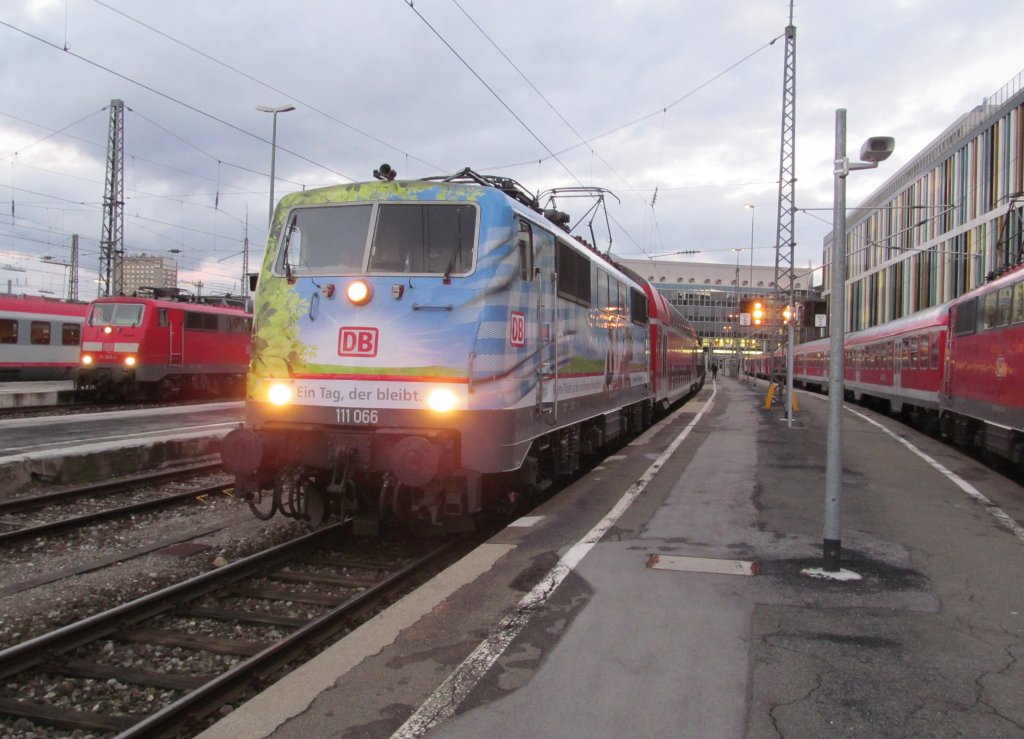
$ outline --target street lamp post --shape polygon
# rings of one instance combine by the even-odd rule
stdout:
[[[862,146],[860,153],[861,162],[851,163],[846,155],[846,109],[836,109],[835,131],[834,193],[831,268],[829,368],[826,477],[822,572],[806,571],[810,574],[822,574],[829,578],[846,579],[841,574],[841,530],[840,525],[842,482],[842,415],[844,395],[844,363],[846,248],[846,178],[852,170],[874,168],[890,156],[894,148],[894,139],[890,137],[871,137]],[[860,579],[853,573],[843,572],[850,579]]]
[[[740,334],[742,302],[740,288],[740,277],[739,258],[743,248],[733,248],[732,251],[736,252],[735,284],[736,288],[736,309],[734,331],[732,338],[734,349],[736,368],[736,376],[739,380],[740,373],[741,355],[739,342],[740,340]]]
[[[268,224],[272,224],[274,208],[275,204],[274,200],[275,178],[276,154],[276,148],[277,114],[290,111],[295,110],[295,106],[289,104],[275,107],[260,105],[256,106],[256,110],[273,114],[272,141],[272,149],[270,175],[270,186],[269,213]]]
[[[750,250],[750,274],[748,284],[750,296],[753,296],[754,281],[753,278],[753,262],[754,240],[754,219],[755,205],[748,203],[744,205],[744,209],[749,209],[751,213]],[[753,338],[754,329],[752,327],[749,332],[749,338]],[[749,372],[746,377],[750,377]]]

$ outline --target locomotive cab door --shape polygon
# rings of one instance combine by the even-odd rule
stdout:
[[[538,411],[549,416],[549,422],[553,422],[557,415],[557,385],[558,373],[557,340],[558,331],[557,318],[557,273],[555,269],[555,236],[541,229],[533,229],[533,249],[534,283],[537,305],[537,403]]]
[[[184,359],[184,334],[183,315],[182,311],[160,308],[160,325],[168,327],[168,363],[172,366],[182,366]]]

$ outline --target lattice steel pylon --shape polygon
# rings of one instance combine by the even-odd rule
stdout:
[[[107,147],[106,176],[103,203],[103,217],[100,244],[100,287],[99,292],[100,296],[119,295],[123,292],[123,221],[124,187],[123,182],[124,160],[124,102],[114,98],[110,104],[110,120]]]
[[[775,291],[777,299],[769,323],[778,325],[782,305],[788,304],[795,315],[795,283],[794,279],[795,241],[794,223],[795,211],[795,137],[796,115],[796,29],[793,23],[793,0],[790,0],[789,23],[785,30],[784,73],[780,157],[775,270]],[[788,331],[786,370],[786,417],[792,420],[792,346],[794,338],[793,320],[789,320]],[[782,374],[773,367],[773,374]]]

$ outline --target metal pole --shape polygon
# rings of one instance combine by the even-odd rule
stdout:
[[[272,152],[270,172],[270,188],[268,225],[272,225],[274,208],[275,171],[276,161],[276,131],[277,127],[276,122],[278,111],[274,109],[273,114],[272,139]]]
[[[750,297],[754,297],[753,263],[754,241],[754,224],[755,204],[745,204],[744,208],[748,208],[751,212],[750,249],[750,274],[748,284]],[[748,339],[751,339],[751,344],[753,344],[754,327],[752,324],[748,332]],[[747,381],[751,379],[752,375],[748,372],[746,375]]]
[[[846,177],[849,171],[846,153],[846,109],[836,109],[834,192],[831,270],[829,366],[826,479],[823,544],[823,571],[836,572],[840,571],[841,545],[842,444],[842,420],[844,393],[844,359],[843,352],[845,325],[846,221]]]

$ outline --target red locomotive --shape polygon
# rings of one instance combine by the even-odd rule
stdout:
[[[887,412],[891,411],[966,448],[975,448],[1020,465],[1024,460],[1024,268],[1019,267],[955,300],[882,325],[846,335],[844,345],[844,386],[848,398]],[[799,345],[794,349],[794,384],[811,390],[828,391],[828,338]],[[767,376],[772,357],[765,354],[750,361],[756,375]]]
[[[38,296],[14,295],[0,295],[0,381],[72,380],[78,365],[81,326],[88,306],[85,302],[71,302]]]
[[[81,358],[76,387],[79,392],[105,399],[150,399],[174,397],[218,397],[243,395],[248,364],[252,321],[241,298],[210,296],[198,298],[172,291],[152,290],[141,296],[121,296],[100,298],[92,302],[82,331]]]

